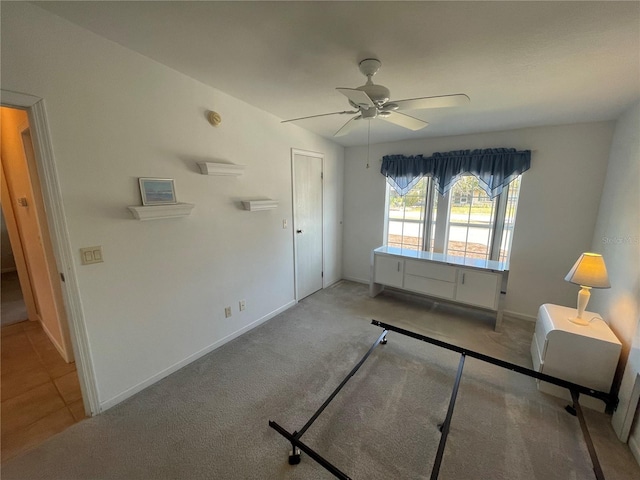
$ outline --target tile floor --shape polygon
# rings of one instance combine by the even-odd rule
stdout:
[[[0,344],[1,348],[1,399],[0,410],[1,440],[0,455],[3,462],[41,443],[48,438],[85,418],[84,410],[75,363],[68,364],[64,361],[47,336],[38,322],[25,321],[11,325],[2,327]]]

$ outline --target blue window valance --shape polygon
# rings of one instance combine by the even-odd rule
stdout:
[[[492,149],[461,150],[441,153],[436,152],[431,157],[395,155],[384,156],[380,172],[386,177],[389,184],[402,196],[409,192],[423,176],[429,176],[433,178],[436,188],[441,195],[446,194],[461,175],[466,174],[472,174],[478,178],[480,186],[491,199],[497,196],[515,178],[530,168],[531,150],[517,151],[513,148],[496,148]]]

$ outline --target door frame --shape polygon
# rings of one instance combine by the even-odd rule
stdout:
[[[295,233],[296,205],[295,166],[295,156],[300,155],[317,158],[321,159],[322,177],[321,189],[322,195],[321,210],[322,254],[322,271],[325,272],[325,259],[324,250],[325,246],[324,211],[324,202],[325,196],[324,185],[325,155],[324,153],[309,151],[295,148],[291,148],[291,163],[292,201],[292,223],[293,247],[294,279],[294,297],[296,304],[299,300],[299,293],[298,282],[299,276],[298,271],[297,252],[298,254],[297,237]],[[326,288],[324,274],[322,277],[322,289]]]
[[[42,196],[57,268],[64,277],[62,289],[74,356],[86,413],[92,416],[100,412],[95,374],[81,301],[76,272],[74,266],[70,238],[65,215],[60,184],[57,171],[44,99],[32,95],[0,89],[0,105],[26,110],[29,120],[33,145],[35,152],[37,172],[39,176]]]
[[[631,390],[629,398],[629,402],[619,406],[619,408],[613,413],[612,422],[614,429],[619,439],[623,442],[628,443],[629,438],[638,408],[640,407],[640,373],[636,373]],[[635,428],[640,428],[640,414],[637,421],[639,426]]]

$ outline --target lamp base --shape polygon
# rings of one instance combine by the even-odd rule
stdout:
[[[569,319],[572,323],[583,326],[588,326],[589,322],[583,319],[582,316],[584,313],[590,297],[590,291],[591,287],[581,285],[581,289],[578,293],[577,304],[577,316]]]
[[[581,318],[577,317],[572,317],[574,318],[568,318],[569,321],[575,324],[583,326],[588,326],[589,324],[589,322]]]

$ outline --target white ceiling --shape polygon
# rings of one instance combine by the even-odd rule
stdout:
[[[482,2],[373,2],[369,1],[283,2],[197,2],[96,2],[36,2],[40,7],[283,119],[350,109],[346,99],[334,87],[358,87],[366,81],[358,69],[359,60],[377,56],[383,64],[373,81],[390,88],[392,100],[466,92],[472,103],[463,107],[406,112],[431,123],[428,128],[413,132],[377,119],[371,122],[371,143],[376,143],[423,137],[473,133],[536,126],[614,119],[630,104],[640,98],[640,2]],[[295,122],[299,126],[330,138],[350,117],[339,115]],[[351,134],[334,139],[344,146],[361,145],[368,141],[365,120]]]

